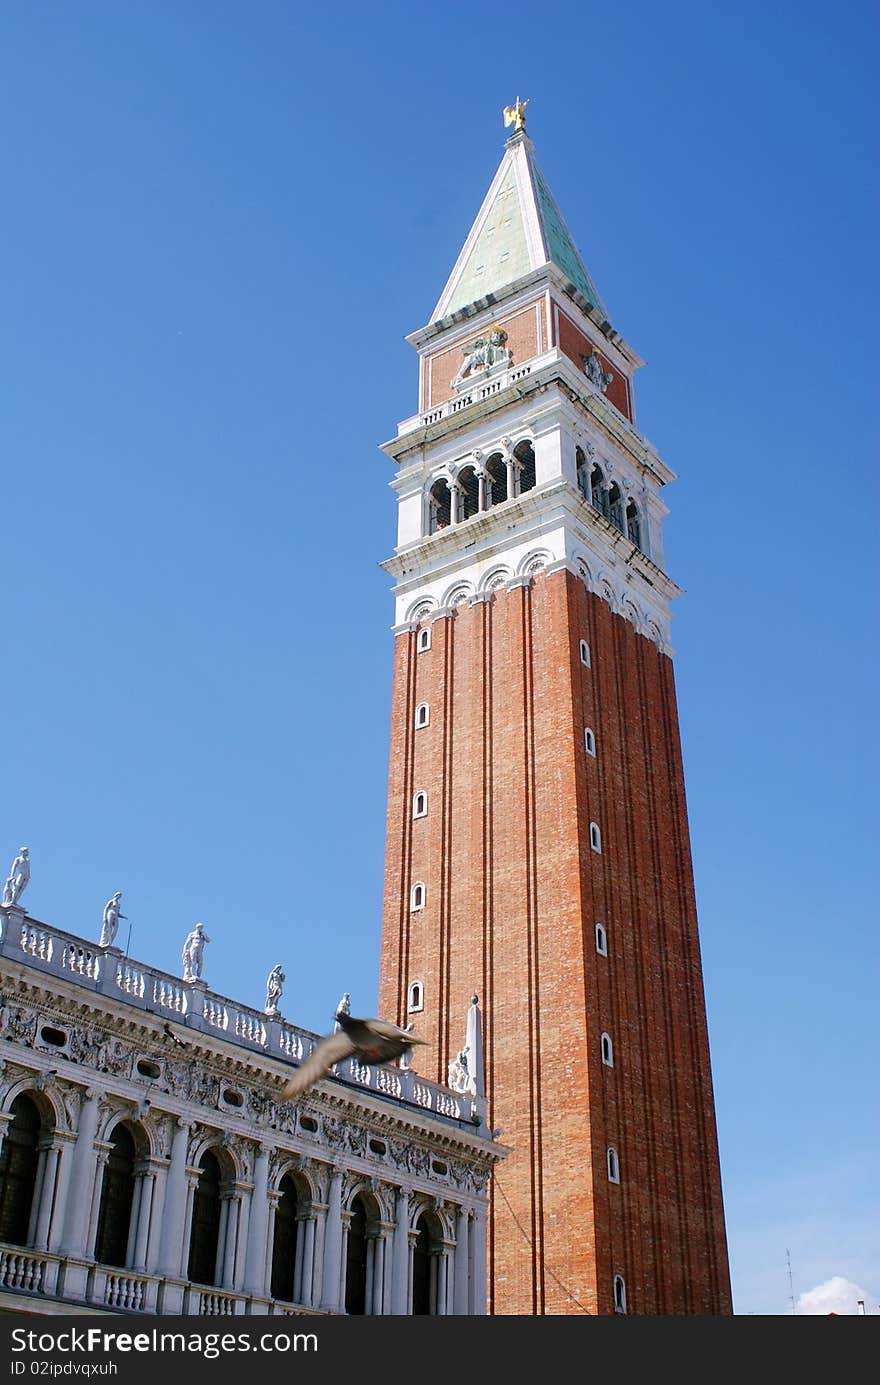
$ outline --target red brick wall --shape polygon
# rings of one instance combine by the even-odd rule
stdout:
[[[511,359],[516,364],[521,364],[546,350],[545,299],[541,297],[531,304],[508,317],[502,318],[488,326],[475,328],[471,334],[460,338],[456,345],[443,348],[427,356],[424,363],[424,394],[421,409],[429,409],[452,397],[451,381],[455,378],[464,360],[463,348],[480,336],[495,328],[499,328],[507,332],[506,346],[512,353]]]
[[[671,662],[571,575],[560,571],[433,623],[431,651],[416,654],[414,634],[396,640],[381,989],[381,1011],[404,1022],[407,983],[425,981],[425,1009],[415,1026],[431,1047],[415,1050],[418,1069],[439,1081],[463,1041],[467,1002],[475,989],[483,1002],[490,1111],[512,1150],[493,1181],[489,1253],[492,1312],[501,1313],[611,1313],[613,1273],[626,1278],[629,1310],[638,1313],[729,1313],[730,1293],[692,875]],[[422,787],[430,794],[428,819],[411,821],[411,794]],[[427,909],[409,914],[409,887],[417,879],[427,884]],[[605,1156],[610,1142],[621,1156],[621,1184],[607,1182]],[[614,1068],[601,1064],[599,1043],[603,1029],[614,1038]],[[413,731],[414,707],[424,700],[431,705],[430,727]],[[599,919],[608,930],[609,958],[595,952],[594,924]],[[591,819],[603,830],[601,856],[588,846]],[[583,726],[596,734],[597,758],[584,752]],[[579,663],[579,638],[591,643],[592,668]]]
[[[560,350],[570,358],[579,370],[583,370],[583,357],[590,354],[594,345],[567,316],[562,310],[558,310],[558,345]],[[611,403],[631,421],[632,417],[629,380],[599,351],[605,372],[612,373],[614,377],[607,389],[606,396]]]

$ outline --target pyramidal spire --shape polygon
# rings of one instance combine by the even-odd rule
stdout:
[[[505,109],[505,123],[515,123],[515,133],[508,139],[500,165],[432,315],[433,322],[449,316],[490,295],[494,295],[523,276],[552,263],[585,300],[606,320],[607,312],[539,166],[534,146],[524,129],[524,103],[517,103],[517,107]]]

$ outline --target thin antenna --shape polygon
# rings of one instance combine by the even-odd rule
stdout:
[[[795,1298],[793,1290],[793,1278],[790,1251],[786,1248],[786,1254],[790,1294],[789,1295],[791,1311],[792,1315],[796,1315],[797,1312]]]

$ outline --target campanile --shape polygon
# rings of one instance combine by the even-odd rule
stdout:
[[[675,476],[634,422],[633,375],[643,363],[616,330],[542,174],[518,102],[501,163],[428,324],[407,338],[419,354],[419,405],[383,449],[396,465],[399,541],[385,568],[395,580],[395,644],[380,1009],[430,1042],[413,1060],[424,1075],[443,1081],[465,1042],[459,1020],[476,990],[485,1016],[485,1068],[490,1110],[512,1152],[493,1181],[489,1253],[490,1311],[500,1314],[712,1314],[732,1311],[704,998],[670,637],[670,603],[679,590],[664,568],[662,490]]]

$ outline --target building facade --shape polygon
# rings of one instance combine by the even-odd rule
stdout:
[[[487,1180],[503,1150],[491,1140],[477,1079],[461,1080],[456,1091],[423,1078],[410,1068],[366,1066],[350,1059],[296,1104],[277,1099],[290,1065],[308,1054],[317,1037],[285,1021],[268,997],[266,1012],[241,1005],[211,991],[198,974],[183,980],[35,920],[17,902],[0,908],[0,1310],[40,1312],[113,1311],[229,1316],[244,1314],[479,1314],[485,1312]],[[467,1015],[469,1031],[480,1031],[476,1004]]]
[[[419,354],[419,408],[382,449],[397,466],[398,541],[386,568],[395,580],[395,646],[380,1007],[430,1042],[422,1066],[439,1082],[455,1059],[460,1011],[474,987],[486,1001],[486,1091],[512,1152],[492,1183],[489,1243],[490,1311],[497,1313],[729,1313],[731,1303],[706,1020],[670,638],[670,603],[679,591],[663,567],[663,488],[675,475],[635,424],[633,375],[643,363],[612,325],[522,129],[517,129],[430,320],[408,338]]]

